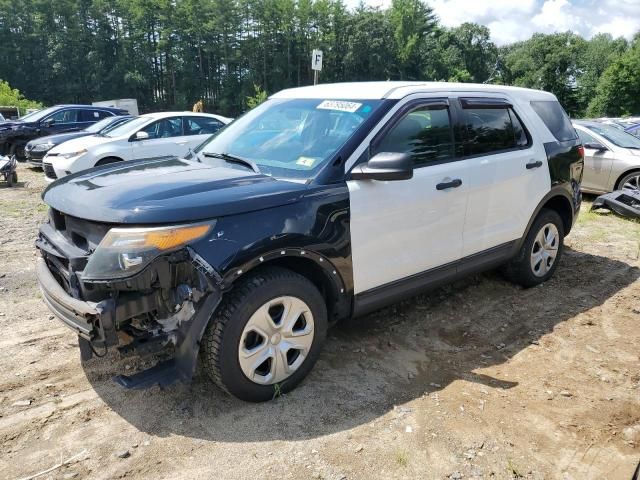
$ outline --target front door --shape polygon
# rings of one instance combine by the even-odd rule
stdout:
[[[185,145],[186,140],[183,134],[182,117],[178,116],[158,120],[148,125],[141,130],[149,135],[149,139],[132,141],[132,159],[142,159],[169,156],[184,156],[187,152],[189,148]]]
[[[608,191],[609,179],[613,165],[614,153],[605,146],[601,140],[579,128],[575,128],[584,147],[584,166],[582,183],[581,185],[583,189],[598,192],[604,192]],[[592,145],[597,144],[602,145],[602,149],[588,148],[589,143]]]
[[[375,288],[459,260],[462,250],[462,238],[466,204],[466,178],[463,164],[455,158],[452,125],[448,102],[442,99],[425,98],[411,102],[400,108],[398,112],[372,141],[368,151],[369,158],[380,152],[404,152],[412,155],[414,166],[413,179],[397,181],[349,180],[352,252],[354,279],[354,293],[358,294]]]

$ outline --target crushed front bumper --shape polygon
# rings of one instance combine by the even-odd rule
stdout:
[[[640,190],[619,190],[597,197],[594,201],[590,210],[605,208],[613,211],[620,215],[632,218],[636,218],[640,219]]]
[[[63,289],[52,274],[43,258],[38,258],[36,268],[37,279],[45,302],[52,312],[67,326],[76,332],[79,336],[95,345],[106,347],[119,344],[115,328],[115,301],[111,299],[104,300],[98,303],[82,301],[71,296]]]

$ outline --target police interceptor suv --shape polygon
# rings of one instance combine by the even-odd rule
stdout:
[[[263,401],[294,388],[311,370],[321,351],[328,325],[348,317],[362,315],[446,281],[501,265],[507,277],[528,288],[552,277],[563,252],[563,238],[570,232],[579,208],[584,155],[573,126],[554,95],[540,91],[491,85],[405,82],[378,82],[311,86],[281,91],[216,134],[185,158],[158,158],[108,165],[73,174],[51,184],[42,196],[50,208],[48,222],[39,229],[37,274],[45,302],[60,319],[79,334],[82,359],[116,348],[123,354],[170,350],[171,358],[135,375],[115,377],[123,387],[139,388],[193,378],[198,354],[211,381],[242,400]]]

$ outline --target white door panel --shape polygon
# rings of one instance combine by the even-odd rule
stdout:
[[[466,172],[468,195],[468,205],[464,231],[464,244],[462,256],[471,255],[522,237],[528,223],[538,204],[549,189],[550,178],[546,160],[546,153],[541,145],[535,145],[528,149],[512,151],[469,159],[465,161],[467,168]],[[526,164],[541,161],[541,167],[527,169]]]
[[[467,161],[457,161],[415,169],[412,179],[401,181],[351,180],[347,182],[350,194],[352,251],[354,278],[354,293],[360,293],[396,280],[434,268],[459,259],[462,251],[462,234],[467,200],[465,183],[468,175],[465,171]],[[458,178],[462,180],[462,186],[440,191],[436,190],[436,184]]]

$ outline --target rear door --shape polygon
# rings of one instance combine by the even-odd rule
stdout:
[[[508,243],[521,237],[538,204],[549,190],[550,179],[546,162],[546,155],[542,141],[535,142],[523,121],[524,115],[508,100],[499,96],[489,97],[464,96],[458,99],[457,105],[461,120],[462,135],[464,139],[465,171],[468,205],[464,226],[462,257],[467,257]]]
[[[587,131],[579,126],[574,127],[584,147],[584,169],[581,187],[586,190],[598,192],[607,192],[609,189],[609,182],[615,154],[604,144],[602,139]],[[602,150],[587,147],[587,144],[601,144],[606,149]]]
[[[139,130],[148,133],[149,138],[144,140],[135,140],[131,142],[132,146],[132,159],[139,159],[169,156],[182,156],[186,153],[187,147],[182,143],[178,143],[183,140],[182,119],[181,115],[158,120]]]
[[[183,127],[184,137],[177,142],[187,148],[195,148],[224,126],[224,124],[218,120],[212,117],[198,116],[185,116],[183,119]]]
[[[405,152],[412,155],[414,166],[413,179],[398,181],[353,180],[347,181],[350,195],[352,255],[354,276],[354,292],[358,294],[447,264],[459,259],[462,251],[462,237],[467,197],[466,193],[468,177],[463,166],[455,152],[451,113],[447,99],[424,96],[405,103],[371,141],[361,161],[365,161],[380,152]],[[458,186],[442,188],[448,182]]]

